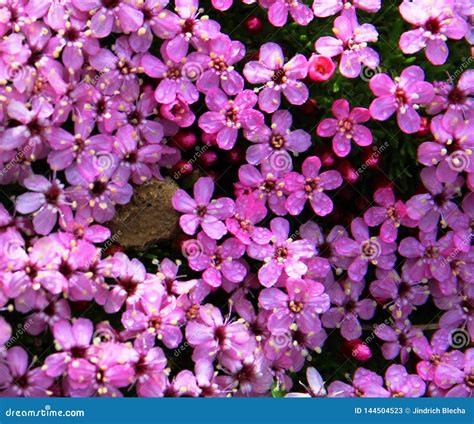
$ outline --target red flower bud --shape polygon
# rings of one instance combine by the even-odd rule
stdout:
[[[244,21],[244,26],[247,32],[253,35],[257,35],[258,34],[262,31],[263,27],[263,25],[262,21],[259,17],[255,16],[251,16]]]
[[[346,356],[354,358],[358,361],[362,362],[366,361],[372,357],[372,353],[371,350],[367,344],[358,339],[354,340],[346,341],[343,346],[342,351]]]
[[[313,54],[310,58],[308,62],[308,75],[311,80],[318,82],[323,82],[329,80],[334,73],[336,66],[332,59],[321,55],[315,55]]]

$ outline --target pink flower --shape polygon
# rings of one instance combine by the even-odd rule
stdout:
[[[320,82],[324,82],[330,79],[334,73],[336,65],[331,58],[322,55],[318,55],[312,54],[308,62],[308,74],[309,78],[313,81]]]
[[[434,381],[436,385],[443,389],[449,390],[446,394],[447,397],[472,397],[474,390],[470,383],[474,377],[473,371],[474,367],[474,349],[470,348],[464,354],[464,362],[459,366],[455,366],[450,364],[442,363],[436,368]]]
[[[295,56],[286,63],[282,49],[278,44],[272,42],[261,45],[259,56],[259,61],[251,61],[246,64],[243,71],[245,77],[251,84],[265,84],[259,95],[258,100],[260,109],[268,113],[273,113],[280,107],[281,99],[282,92],[290,104],[297,105],[301,105],[307,100],[309,93],[305,84],[297,80],[305,78],[307,74],[307,60],[303,55],[299,54]]]
[[[416,132],[420,129],[421,123],[421,119],[417,111],[420,105],[425,105],[430,103],[434,96],[433,86],[429,83],[424,81],[424,72],[419,66],[410,66],[402,71],[400,77],[395,79],[395,83],[387,74],[378,74],[371,78],[370,83],[370,87],[373,93],[377,98],[373,100],[369,108],[371,116],[375,119],[383,121],[387,120],[393,113],[397,112],[397,122],[400,128],[404,133],[411,134]]]
[[[356,78],[360,73],[362,64],[371,69],[375,69],[379,64],[379,56],[373,49],[367,46],[367,42],[376,42],[378,38],[378,33],[373,25],[369,24],[365,24],[359,25],[357,21],[344,16],[340,16],[335,19],[333,31],[338,38],[326,36],[321,37],[316,41],[315,46],[316,51],[320,54],[327,57],[333,57],[341,55],[339,67],[341,74],[348,78]]]
[[[38,234],[45,235],[49,234],[57,222],[58,216],[64,214],[66,209],[70,208],[64,192],[64,185],[56,178],[51,182],[41,175],[32,175],[24,180],[25,187],[33,191],[20,195],[16,200],[16,210],[24,214],[33,213],[33,225]]]
[[[213,360],[218,354],[221,359],[226,358],[231,362],[243,360],[253,351],[254,343],[247,329],[243,323],[238,321],[232,322],[228,319],[224,319],[219,309],[209,303],[200,307],[197,320],[189,322],[186,327],[186,337],[189,343],[194,347],[193,358],[194,361],[203,360]]]
[[[290,230],[288,221],[282,218],[274,218],[270,223],[270,227],[273,234],[271,244],[265,245],[260,245],[253,242],[247,249],[248,255],[253,258],[265,262],[258,272],[259,281],[266,287],[271,287],[276,283],[283,272],[291,278],[299,278],[306,273],[307,267],[302,260],[304,258],[309,258],[313,256],[315,252],[314,246],[306,240],[294,240],[289,238]]]
[[[264,125],[255,128],[244,132],[245,137],[254,144],[249,147],[246,152],[246,156],[247,162],[253,165],[257,165],[268,160],[270,166],[278,168],[279,161],[285,159],[291,163],[291,158],[287,152],[291,152],[296,155],[305,151],[311,146],[311,137],[306,131],[299,129],[292,131],[290,130],[293,120],[292,116],[289,111],[283,110],[278,110],[272,116],[272,123],[270,128]]]
[[[377,206],[370,207],[364,214],[364,220],[369,227],[373,227],[381,225],[380,232],[380,236],[383,241],[389,243],[393,242],[397,239],[398,229],[401,225],[412,227],[416,225],[416,221],[411,220],[407,214],[406,206],[401,200],[396,200],[392,188],[380,188],[374,192],[374,200]]]
[[[402,34],[400,40],[400,47],[403,52],[407,54],[412,54],[426,48],[425,53],[429,61],[435,65],[441,65],[446,62],[449,52],[446,42],[447,39],[459,40],[465,36],[467,31],[468,27],[464,19],[457,14],[454,9],[454,0],[445,0],[434,3],[428,0],[404,0],[400,6],[400,13],[405,20],[415,26],[415,28]]]
[[[268,18],[271,24],[277,27],[282,27],[287,23],[288,13],[290,13],[294,21],[300,25],[305,26],[309,24],[313,19],[313,13],[309,7],[299,0],[289,2],[285,0],[275,0],[271,5],[268,11]]]
[[[53,379],[49,377],[42,371],[40,367],[32,368],[28,364],[28,354],[22,347],[16,346],[8,350],[5,357],[0,359],[0,397],[46,397],[50,395],[49,389],[53,383]]]
[[[336,119],[328,118],[321,121],[317,128],[317,134],[322,137],[333,137],[332,142],[333,151],[340,157],[344,157],[348,155],[351,149],[351,139],[360,146],[364,147],[372,144],[373,140],[372,134],[368,128],[359,124],[366,122],[370,119],[370,114],[367,108],[356,107],[350,111],[349,101],[343,99],[339,99],[334,102],[332,106],[332,112]]]
[[[328,17],[336,14],[340,12],[344,15],[351,16],[350,13],[354,13],[356,8],[372,13],[378,12],[381,6],[381,0],[314,0],[312,6],[315,16],[320,17]]]
[[[202,252],[188,258],[190,268],[196,271],[204,271],[202,275],[204,282],[213,288],[221,287],[223,278],[233,283],[239,283],[243,281],[248,271],[240,258],[245,254],[245,245],[234,238],[228,238],[218,247],[216,241],[209,237],[204,232],[200,232],[197,237],[197,242],[202,248]]]
[[[280,289],[272,288],[263,289],[259,296],[259,304],[266,310],[271,311],[267,326],[268,330],[273,334],[283,334],[294,327],[306,334],[313,332],[316,333],[321,330],[321,326],[318,315],[328,310],[330,305],[329,297],[324,291],[324,285],[313,280],[293,279],[289,278],[285,283],[286,293]]]
[[[379,385],[374,384],[365,386],[365,397],[410,397],[408,398],[421,397],[425,392],[426,385],[418,375],[412,374],[408,374],[404,366],[394,364],[388,368],[385,374],[385,383],[386,389]]]
[[[333,190],[341,186],[343,181],[339,172],[332,170],[319,173],[321,166],[321,162],[319,158],[315,156],[310,156],[305,159],[302,165],[302,175],[295,172],[290,172],[285,178],[285,187],[290,193],[285,204],[288,211],[291,215],[299,215],[303,209],[306,202],[308,199],[315,213],[320,216],[327,216],[333,209],[333,201],[322,191],[329,190]]]
[[[185,191],[181,189],[177,190],[173,197],[172,202],[174,209],[185,214],[180,219],[180,225],[185,233],[191,235],[195,234],[200,225],[204,232],[213,239],[219,240],[228,232],[222,220],[230,217],[234,212],[234,202],[229,198],[220,198],[216,200],[211,200],[214,189],[214,183],[210,177],[201,177],[194,185],[194,199],[189,196]]]
[[[263,124],[264,118],[262,113],[253,109],[257,101],[257,96],[250,90],[245,90],[238,94],[234,100],[229,100],[224,92],[219,89],[211,89],[207,94],[205,99],[206,104],[210,111],[203,114],[199,119],[198,125],[207,133],[212,134],[217,134],[217,143],[220,148],[225,150],[229,150],[233,148],[237,139],[239,129],[251,130]]]

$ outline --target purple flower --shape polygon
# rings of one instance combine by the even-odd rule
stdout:
[[[418,306],[425,304],[430,293],[427,286],[422,281],[409,279],[408,281],[403,280],[395,271],[389,272],[385,271],[379,274],[378,279],[374,280],[370,285],[370,292],[375,299],[380,303],[387,303],[388,309],[396,319],[406,319],[412,311]]]
[[[197,89],[205,94],[213,89],[221,87],[224,92],[229,95],[236,95],[242,91],[244,87],[244,78],[234,69],[234,65],[245,56],[245,48],[243,44],[238,41],[232,41],[227,35],[221,35],[209,41],[206,45],[206,59],[201,66],[195,66],[199,77],[196,82]]]
[[[428,232],[434,230],[441,218],[443,224],[447,223],[450,225],[458,219],[460,212],[458,207],[453,201],[458,194],[463,184],[463,180],[460,176],[453,182],[448,184],[444,184],[439,181],[436,176],[436,169],[433,167],[421,169],[420,177],[428,192],[423,194],[416,195],[409,199],[406,204],[408,216],[412,219],[419,221],[418,225],[421,231]]]
[[[271,5],[268,11],[268,19],[273,26],[280,27],[284,26],[287,22],[289,12],[294,21],[298,24],[304,26],[308,25],[313,19],[313,13],[309,7],[299,0],[289,2],[285,0],[275,0]]]
[[[166,50],[169,57],[177,62],[187,55],[190,43],[194,45],[200,45],[203,41],[207,41],[214,38],[220,34],[220,25],[205,15],[198,18],[199,12],[199,4],[198,0],[175,0],[177,15],[169,10],[164,10],[159,14],[156,22],[152,27],[154,32],[161,38],[170,40],[166,46]]]
[[[247,247],[247,254],[252,258],[265,262],[263,266],[259,269],[258,276],[260,282],[266,287],[270,287],[276,284],[283,272],[289,277],[298,279],[307,272],[307,267],[301,259],[313,257],[315,250],[314,246],[306,240],[295,240],[289,238],[290,232],[290,227],[288,221],[282,218],[274,218],[270,223],[270,228],[273,234],[271,243],[267,245],[261,245],[253,243]]]
[[[474,367],[474,349],[470,348],[464,354],[464,362],[460,367],[444,363],[439,364],[436,368],[434,380],[435,384],[441,388],[448,390],[445,397],[472,397],[474,390],[471,383],[474,377],[473,371]]]
[[[257,102],[257,96],[250,90],[245,90],[238,94],[234,100],[229,100],[226,94],[219,89],[211,89],[206,95],[205,101],[207,106],[210,111],[204,113],[199,119],[198,125],[207,133],[212,134],[217,134],[217,143],[220,148],[225,150],[229,150],[233,148],[237,139],[239,129],[250,130],[263,124],[264,118],[262,113],[253,109]]]
[[[207,235],[217,241],[227,233],[226,225],[221,221],[233,215],[234,211],[234,202],[229,198],[222,198],[211,200],[214,189],[214,181],[209,177],[201,177],[194,185],[194,199],[189,196],[185,191],[181,189],[177,190],[172,200],[173,207],[178,211],[185,214],[180,217],[180,225],[185,233],[191,235],[195,234],[199,225]]]
[[[58,353],[54,353],[48,356],[45,360],[45,364],[42,368],[49,377],[57,377],[63,374],[71,364],[74,359],[82,358],[86,356],[87,350],[90,345],[93,333],[94,327],[91,321],[83,318],[79,318],[71,325],[68,321],[62,320],[55,323],[53,327],[53,335],[55,339],[55,343]]]
[[[259,304],[266,310],[271,311],[267,326],[271,333],[276,335],[285,333],[290,329],[294,330],[299,329],[305,334],[312,333],[317,333],[321,330],[321,326],[318,315],[328,310],[330,304],[329,297],[324,291],[324,285],[311,280],[295,279],[290,278],[285,282],[286,292],[276,288],[269,288],[262,290],[259,296]]]
[[[397,112],[397,121],[398,125],[403,132],[409,134],[415,133],[419,130],[421,123],[421,119],[417,111],[420,105],[427,105],[433,100],[434,96],[433,86],[429,83],[424,81],[424,72],[419,66],[410,66],[402,71],[401,76],[393,81],[388,75],[383,73],[375,75],[370,81],[370,87],[373,93],[377,98],[373,100],[369,108],[371,116],[375,119],[383,121],[387,120],[393,113]]]
[[[416,225],[416,221],[411,220],[407,215],[406,206],[402,201],[396,200],[392,188],[380,188],[374,192],[374,200],[377,205],[369,208],[364,214],[364,220],[368,226],[373,227],[381,225],[380,232],[380,236],[383,241],[389,243],[393,242],[397,239],[398,229],[401,225],[412,227]]]
[[[50,395],[49,389],[53,383],[53,379],[49,377],[38,367],[31,369],[28,365],[28,353],[21,347],[15,346],[8,350],[5,358],[0,358],[0,397],[46,397]]]
[[[302,175],[295,172],[290,172],[285,178],[285,188],[291,193],[287,199],[285,205],[288,211],[292,215],[299,215],[308,199],[314,212],[319,216],[327,216],[333,209],[333,201],[322,191],[327,190],[333,190],[341,186],[343,181],[339,172],[332,170],[319,173],[321,166],[321,162],[319,158],[315,156],[310,156],[305,159],[302,165]]]
[[[445,116],[439,115],[431,120],[430,128],[435,141],[432,142],[428,141],[421,144],[418,149],[418,153],[417,157],[419,162],[427,166],[436,166],[436,177],[440,182],[449,183],[453,183],[457,178],[459,173],[464,172],[470,174],[474,174],[474,161],[471,160],[471,156],[474,149],[474,123],[470,121],[455,123],[457,122],[448,122]]]
[[[328,17],[341,12],[341,14],[350,16],[350,13],[354,13],[356,8],[368,12],[373,13],[378,12],[381,6],[381,0],[314,0],[312,6],[315,16],[320,17]]]
[[[365,284],[348,280],[326,284],[326,291],[330,294],[331,302],[334,306],[322,315],[322,323],[327,328],[340,328],[341,335],[347,340],[351,340],[358,339],[362,333],[362,328],[359,321],[359,317],[366,320],[371,319],[375,312],[376,306],[376,302],[369,298],[359,300]]]
[[[220,287],[223,279],[229,280],[230,282],[237,283],[241,283],[247,274],[247,270],[240,259],[245,254],[245,245],[236,239],[232,238],[227,239],[218,247],[216,241],[209,237],[204,232],[200,232],[197,237],[197,243],[202,246],[202,250],[199,254],[193,255],[188,258],[190,268],[196,271],[204,271],[202,277],[205,283],[214,288]]]
[[[397,320],[393,322],[391,327],[385,324],[377,326],[376,336],[385,342],[382,346],[382,353],[385,359],[392,360],[400,354],[400,360],[403,364],[407,362],[416,340],[423,337],[422,331],[414,327],[413,328],[409,320]]]
[[[351,149],[351,139],[360,146],[364,147],[372,144],[373,140],[372,134],[368,128],[359,124],[366,122],[370,119],[369,109],[357,107],[350,111],[349,102],[343,99],[339,99],[334,102],[332,106],[332,111],[336,119],[331,118],[327,118],[320,122],[317,128],[317,134],[321,137],[334,137],[332,140],[333,151],[340,157],[344,157],[348,155]]]
[[[300,129],[293,131],[290,130],[293,120],[290,112],[283,110],[278,110],[272,116],[272,123],[270,128],[264,125],[258,127],[252,130],[244,132],[245,137],[254,144],[249,147],[246,152],[246,158],[247,162],[253,165],[257,165],[267,160],[269,161],[270,166],[278,169],[278,162],[282,159],[281,155],[285,155],[287,162],[291,163],[291,158],[288,154],[288,151],[296,155],[305,151],[311,146],[311,136],[305,131]]]
[[[459,123],[463,120],[472,120],[473,114],[473,107],[474,101],[472,96],[474,91],[474,70],[466,70],[460,77],[456,86],[453,81],[434,82],[434,86],[435,96],[427,108],[428,113],[434,115],[446,110],[445,115],[446,122],[451,122],[455,124]]]
[[[444,0],[436,3],[426,0],[404,0],[400,6],[400,13],[405,20],[412,24],[416,28],[402,34],[400,40],[400,47],[403,52],[407,54],[412,54],[426,48],[425,53],[429,61],[435,65],[441,65],[445,63],[449,54],[449,51],[446,43],[447,39],[459,40],[465,36],[467,31],[468,27],[464,19],[457,14],[454,9],[454,0]]]
[[[420,397],[425,393],[426,386],[422,379],[418,375],[408,374],[404,366],[394,364],[388,368],[385,374],[385,389],[381,384],[365,385],[365,397],[394,397],[392,398],[405,397],[411,398]]]
[[[103,38],[108,36],[116,28],[119,22],[121,31],[128,33],[136,31],[140,28],[143,23],[143,13],[135,7],[134,2],[128,0],[124,1],[106,0],[72,0],[72,4],[79,10],[85,12],[93,11],[90,26],[92,35],[97,38]]]
[[[383,241],[378,237],[371,237],[367,226],[362,218],[355,218],[351,224],[351,230],[354,240],[347,237],[339,237],[335,244],[335,247],[338,254],[351,258],[353,259],[348,267],[348,276],[355,281],[361,281],[367,272],[368,264],[371,263],[379,268],[389,270],[392,268],[395,262],[395,257],[396,243],[387,243]]]
[[[305,78],[307,74],[307,60],[303,55],[299,54],[295,56],[286,63],[282,49],[278,44],[270,42],[262,45],[259,54],[259,61],[251,61],[246,64],[243,71],[245,77],[251,84],[264,84],[259,94],[258,100],[260,109],[268,113],[272,113],[279,109],[281,101],[281,91],[291,105],[302,105],[308,98],[309,93],[306,85],[298,80]]]
[[[204,360],[213,360],[218,354],[221,359],[228,358],[230,362],[238,361],[246,358],[253,350],[253,342],[247,329],[243,323],[239,321],[232,322],[228,319],[224,319],[219,309],[212,305],[208,304],[199,308],[198,316],[197,320],[189,322],[186,327],[186,337],[189,343],[194,347],[193,356],[193,361]]]
[[[24,180],[25,187],[32,191],[21,195],[16,200],[16,210],[21,213],[26,214],[33,213],[33,223],[35,230],[38,234],[45,235],[49,234],[57,222],[58,216],[64,214],[66,209],[70,207],[64,192],[64,185],[56,178],[52,181],[48,181],[44,176],[38,175],[33,175]]]
[[[355,78],[360,74],[362,65],[374,70],[379,64],[379,56],[373,49],[367,46],[367,42],[376,42],[378,38],[378,33],[374,26],[367,23],[360,25],[356,19],[351,19],[346,16],[340,16],[335,19],[333,31],[337,38],[327,36],[319,37],[315,44],[315,48],[318,53],[327,57],[333,57],[341,55],[339,67],[341,74],[348,78]]]

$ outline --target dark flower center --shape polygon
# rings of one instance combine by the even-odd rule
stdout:
[[[46,199],[47,203],[55,205],[58,202],[61,191],[59,187],[55,184],[54,183],[51,187],[45,194]]]
[[[451,104],[462,104],[466,101],[466,96],[464,92],[460,89],[457,87],[453,87],[455,88],[452,88],[448,95],[448,99]]]
[[[292,300],[291,300],[288,305],[290,310],[294,313],[298,313],[301,312],[304,306],[305,305],[301,302],[296,302]]]
[[[186,317],[188,320],[192,320],[196,318],[198,314],[199,309],[199,305],[198,304],[194,304],[188,309],[186,313]]]
[[[71,348],[70,352],[73,358],[82,358],[85,356],[87,349],[86,347],[75,346]]]
[[[190,18],[186,19],[182,26],[182,31],[185,33],[192,33],[194,28],[195,23],[194,19]]]
[[[206,206],[202,205],[201,205],[196,208],[196,213],[198,217],[202,218],[206,215],[207,211],[207,210]]]
[[[440,31],[441,27],[439,22],[438,19],[434,18],[430,18],[425,24],[425,29],[433,34],[436,34]]]
[[[287,78],[285,74],[285,70],[282,68],[278,68],[280,69],[275,70],[273,74],[272,79],[276,85],[281,85],[287,82]]]
[[[40,50],[32,50],[32,51],[29,58],[28,59],[27,63],[31,66],[35,66],[37,62],[39,62],[43,56],[43,52]]]
[[[272,134],[271,138],[270,139],[270,145],[275,149],[281,149],[285,144],[285,138],[282,136],[278,134]]]
[[[137,282],[130,278],[126,278],[124,279],[119,281],[119,284],[126,293],[130,296],[134,294],[135,293],[138,286]]]
[[[101,181],[95,181],[91,190],[92,194],[96,195],[94,196],[99,196],[103,194],[106,190],[107,187],[105,183]]]
[[[407,99],[405,91],[401,88],[397,88],[395,95],[398,106],[402,106],[406,104],[407,104]]]
[[[404,297],[408,296],[411,292],[411,286],[407,283],[405,282],[401,282],[398,288],[398,293],[400,297]]]
[[[221,73],[227,70],[227,65],[224,59],[224,55],[219,57],[214,54],[213,56],[211,52],[211,56],[212,60],[209,63],[209,67],[212,68],[219,73]]]
[[[28,378],[26,374],[19,377],[14,380],[14,384],[22,389],[26,389],[28,386]]]
[[[74,42],[78,40],[80,36],[80,32],[74,28],[71,27],[65,31],[64,36],[65,39],[70,42]]]
[[[306,178],[305,185],[305,191],[308,193],[318,190],[318,183],[319,179],[318,178],[312,179],[314,178]]]
[[[286,259],[288,255],[288,250],[287,248],[282,246],[283,247],[278,247],[275,252],[275,257],[277,260],[280,259]]]
[[[108,9],[113,9],[118,6],[120,5],[120,0],[102,0],[102,6]]]
[[[436,194],[434,197],[434,201],[437,206],[442,207],[448,200],[447,196],[446,196],[445,192],[443,192]]]
[[[27,127],[32,137],[40,134],[42,130],[42,124],[41,126],[37,119],[33,119],[28,125],[27,123]]]

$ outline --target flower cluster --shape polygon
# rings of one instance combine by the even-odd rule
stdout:
[[[314,0],[311,8],[300,0],[258,0],[271,26],[298,28],[328,19],[334,33],[307,40],[316,53],[288,49],[274,39],[246,45],[226,28],[221,12],[232,16],[233,0],[213,0],[206,15],[197,0],[0,0],[0,183],[6,194],[0,213],[0,396],[97,396],[190,397],[263,396],[402,397],[474,395],[474,271],[473,231],[474,227],[474,162],[474,71],[463,66],[447,80],[433,79],[431,69],[448,62],[448,43],[472,43],[473,8],[453,0],[403,0],[396,13],[403,31],[398,41],[402,66],[380,68],[386,59],[377,46],[384,33],[368,21],[383,8],[381,0]],[[114,238],[109,223],[142,184],[176,175],[181,184],[172,199],[182,236],[163,254],[135,257],[137,252],[102,248]],[[416,187],[400,189],[396,176],[387,182],[381,177],[357,215],[351,203],[365,202],[356,165],[362,157],[377,179],[386,169],[376,163],[385,138],[400,139],[392,156],[407,156]],[[350,362],[368,362],[353,369],[352,379],[324,381],[322,354],[334,348]],[[348,84],[363,83],[367,102],[347,91]],[[246,24],[249,33],[260,33],[264,23],[256,16]],[[307,372],[308,393],[299,393],[296,375]],[[434,322],[419,323],[418,309],[434,312]],[[429,62],[411,64],[423,48]],[[185,159],[195,147],[199,161]],[[395,133],[384,130],[388,122]]]

